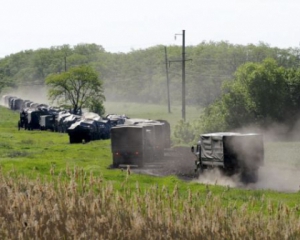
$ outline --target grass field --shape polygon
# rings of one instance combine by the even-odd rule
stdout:
[[[107,169],[112,162],[109,140],[95,141],[85,144],[69,144],[68,135],[49,132],[17,130],[18,114],[0,106],[0,196],[1,200],[0,219],[0,235],[2,239],[16,238],[21,239],[45,238],[82,239],[151,239],[242,239],[300,239],[300,214],[299,171],[300,142],[279,142],[265,143],[265,158],[266,166],[261,170],[262,179],[257,185],[246,188],[223,186],[211,179],[211,184],[205,184],[205,180],[187,182],[180,180],[175,176],[159,177],[136,174],[125,171]],[[180,111],[170,117],[162,106],[152,106],[109,103],[105,106],[109,113],[124,113],[131,117],[159,118],[169,120],[173,126],[180,117]],[[198,117],[196,113],[187,115],[192,118]]]

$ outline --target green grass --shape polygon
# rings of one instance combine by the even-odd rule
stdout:
[[[158,177],[136,174],[128,175],[126,171],[122,171],[118,169],[112,170],[108,168],[112,161],[110,145],[110,140],[106,140],[94,141],[87,144],[69,144],[68,135],[64,134],[41,131],[33,131],[17,130],[17,123],[19,114],[2,107],[0,107],[0,165],[4,173],[14,176],[25,175],[31,178],[35,178],[41,176],[45,179],[60,175],[67,180],[69,174],[74,168],[81,169],[89,174],[92,173],[96,176],[101,176],[103,180],[111,182],[116,190],[121,190],[125,187],[135,189],[138,181],[141,190],[146,192],[149,187],[167,188],[171,191],[176,188],[181,196],[187,196],[189,190],[199,194],[199,201],[205,199],[208,192],[221,197],[223,206],[225,206],[233,201],[239,206],[250,199],[258,199],[261,201],[255,201],[252,209],[258,211],[262,208],[266,209],[270,201],[275,204],[285,203],[292,207],[298,206],[299,202],[300,193],[284,193],[268,190],[255,190],[237,189],[220,186],[200,184],[195,182],[186,182],[179,180],[176,176]],[[165,107],[161,106],[121,103],[118,105],[114,103],[107,103],[106,107],[107,112],[116,113],[124,113],[131,117],[141,117],[157,119],[165,119],[174,124],[181,117],[179,112],[171,114],[166,113]],[[294,166],[300,165],[298,160],[300,145],[299,141],[292,143],[266,143],[266,163],[283,163],[279,160],[289,152],[289,156],[293,156],[287,161]],[[198,112],[192,115],[193,109],[189,107],[188,114],[189,118],[196,118]]]

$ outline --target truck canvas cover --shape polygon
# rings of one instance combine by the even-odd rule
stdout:
[[[216,133],[204,134],[200,135],[201,147],[201,159],[205,162],[213,162],[218,165],[222,165],[228,160],[225,158],[238,159],[248,159],[256,161],[261,161],[263,156],[263,143],[261,134],[251,133],[244,134],[240,133],[228,132],[222,132]]]

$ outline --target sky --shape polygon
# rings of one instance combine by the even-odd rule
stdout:
[[[72,46],[84,43],[94,43],[102,46],[107,52],[128,52],[133,50],[142,49],[157,45],[182,45],[182,36],[178,35],[175,41],[174,34],[182,34],[182,30],[185,30],[185,40],[186,46],[197,45],[204,41],[227,41],[233,44],[258,44],[262,42],[268,44],[272,47],[287,48],[300,47],[300,1],[295,0],[172,0],[55,0],[2,0],[0,11],[0,58],[24,50],[46,48],[68,44]]]

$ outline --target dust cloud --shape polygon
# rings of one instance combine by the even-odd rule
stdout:
[[[253,184],[251,184],[246,187],[253,189],[267,189],[274,190],[282,192],[296,192],[300,190],[300,169],[290,168],[281,166],[277,166],[270,164],[267,165],[259,169],[259,178],[257,183]]]
[[[239,175],[227,176],[222,173],[219,169],[215,168],[214,169],[204,170],[195,181],[199,183],[213,185],[217,185],[233,187],[242,187],[244,186],[242,182],[239,181]]]
[[[264,190],[272,190],[280,192],[296,192],[300,190],[300,169],[295,169],[283,168],[279,166],[267,165],[260,168],[258,172],[258,181],[255,183],[245,184],[240,181],[240,176],[237,174],[232,176],[228,176],[224,175],[221,171],[217,169],[205,170],[197,179],[193,180],[199,183],[205,184],[214,185],[228,186],[234,188],[239,188],[257,190],[259,189]]]
[[[207,170],[195,181],[205,184],[219,185],[249,189],[257,189],[272,190],[282,192],[296,192],[300,191],[300,119],[293,127],[283,124],[270,124],[268,128],[262,129],[251,127],[238,129],[233,132],[250,133],[261,133],[264,138],[264,165],[259,167],[258,174],[258,179],[257,183],[245,184],[242,183],[238,175],[230,176],[226,176],[220,171],[216,169],[212,170]],[[243,146],[244,152],[247,146]]]
[[[2,93],[1,95],[9,95],[14,96],[20,98],[24,100],[28,100],[32,101],[36,103],[45,104],[50,104],[50,103],[47,97],[47,90],[46,86],[37,85],[33,85],[31,86],[24,86],[21,88],[11,89],[7,91]]]

